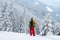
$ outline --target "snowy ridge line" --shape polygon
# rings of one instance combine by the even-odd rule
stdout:
[[[15,8],[15,5],[14,4],[16,4],[20,6],[22,6],[29,10],[30,11],[31,11],[33,10],[29,8],[21,4],[20,4],[13,2],[13,4]],[[33,15],[36,17],[34,18],[38,18],[36,19],[41,20],[36,16],[35,15],[36,14],[30,14]],[[11,4],[12,2],[10,1],[5,1]],[[42,14],[41,17],[43,17]],[[33,13],[34,13],[34,12],[33,11]]]
[[[38,8],[40,7],[34,7],[31,5],[27,3],[29,2],[25,3],[27,2],[23,0],[19,1],[14,1],[19,4],[21,3],[22,5],[25,4],[26,6],[29,5],[28,8],[29,6],[31,10],[31,7],[33,11],[33,8],[37,10],[41,10],[44,12],[46,11],[44,11],[41,9]],[[44,5],[45,8],[47,6],[40,2],[38,2],[42,4],[40,5]],[[33,3],[33,5],[35,1],[36,3],[36,0],[34,0]],[[31,0],[30,2],[32,2]],[[38,5],[37,4],[37,6],[38,6]]]
[[[21,5],[17,3],[16,3],[13,1],[10,0],[9,2],[9,0],[4,2],[12,3],[13,2],[13,4],[17,4],[17,5],[25,7],[25,6],[21,4]],[[31,11],[33,10],[29,8],[30,11]],[[40,15],[41,18],[44,16]],[[26,7],[27,8],[28,10],[28,7]],[[35,15],[37,14],[32,14]],[[39,18],[38,16],[37,18]],[[34,12],[33,11],[33,13],[34,13]]]
[[[44,16],[40,14],[39,12],[35,12],[35,9],[33,9],[33,7],[30,8],[25,5],[23,3],[17,3],[17,2],[14,2],[17,3],[18,5],[22,5],[23,7],[25,7],[34,13],[34,15],[36,15],[37,16],[37,13],[39,13],[41,18]],[[34,10],[34,11],[33,10]],[[40,10],[41,11],[41,10]]]

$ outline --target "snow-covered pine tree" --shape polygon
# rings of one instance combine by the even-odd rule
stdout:
[[[13,31],[13,32],[18,32],[18,27],[20,27],[18,26],[18,21],[19,21],[16,14],[17,12],[16,8],[13,8],[13,4],[10,4],[10,8],[9,8],[9,14],[8,14],[8,17],[10,17],[10,22],[12,23],[10,24],[11,26],[10,26],[11,27],[11,31]],[[12,25],[11,24],[12,24]]]
[[[36,28],[35,26],[36,34],[39,35],[40,33],[39,26],[37,22],[36,24]]]
[[[25,17],[26,13],[24,12],[26,12],[24,7],[24,10],[21,16],[20,17],[20,25],[19,30],[20,28],[20,33],[24,33],[26,29],[25,28],[25,20],[26,22]]]
[[[0,17],[0,21],[1,27],[0,25],[1,29],[0,27],[1,30],[5,30],[5,27],[3,27],[4,25],[3,26],[4,22],[4,18],[7,16],[5,14],[7,6],[7,2],[5,2],[5,4],[1,12],[0,13],[1,14]]]
[[[9,4],[9,6],[7,2],[5,2],[5,4],[3,8],[2,12],[0,12],[1,16],[0,14],[0,30],[5,31],[15,31],[16,33],[17,29],[16,30],[17,27],[17,19],[15,13],[14,14],[15,9],[13,8],[13,4]]]
[[[42,23],[43,27],[42,30],[41,35],[50,35],[50,34],[53,35],[54,26],[55,25],[51,23],[55,23],[54,22],[49,11],[48,12],[45,18]],[[51,33],[48,34],[49,31]]]

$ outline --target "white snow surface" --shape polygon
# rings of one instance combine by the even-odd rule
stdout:
[[[37,36],[39,35],[33,36],[28,35],[30,34],[20,33],[16,33],[3,31],[0,31],[0,40],[60,40],[60,36]]]

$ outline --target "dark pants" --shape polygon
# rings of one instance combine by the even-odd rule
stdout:
[[[31,35],[35,36],[35,33],[34,26],[31,26],[30,29],[30,35],[33,36]]]

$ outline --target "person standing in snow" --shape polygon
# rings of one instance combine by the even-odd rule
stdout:
[[[36,25],[35,20],[34,22],[33,18],[32,17],[30,23],[29,21],[30,33],[31,37],[32,35],[35,36],[35,32],[34,28]]]

